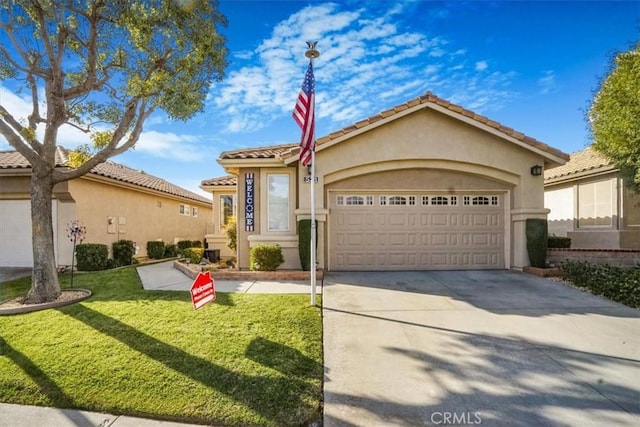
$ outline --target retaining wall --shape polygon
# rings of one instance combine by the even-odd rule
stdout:
[[[552,265],[557,265],[566,260],[585,261],[596,264],[607,264],[615,266],[628,267],[632,267],[640,264],[640,250],[636,249],[557,249],[553,248],[548,250],[547,262]]]

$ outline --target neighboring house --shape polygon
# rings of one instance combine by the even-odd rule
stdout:
[[[550,208],[549,221],[549,235],[569,236],[572,240],[572,248],[627,249],[640,249],[640,195],[634,193],[626,187],[618,169],[605,158],[591,148],[570,155],[570,160],[566,164],[545,171],[545,207]]]
[[[219,229],[223,223],[221,203],[236,202],[238,207],[223,212],[238,211],[238,264],[241,269],[249,268],[249,248],[261,243],[274,243],[282,246],[285,259],[283,269],[299,269],[297,221],[310,218],[310,186],[316,185],[316,217],[318,221],[318,266],[330,270],[518,269],[529,264],[526,248],[525,221],[529,218],[546,218],[548,211],[544,208],[543,177],[534,174],[533,166],[555,167],[568,160],[568,155],[512,129],[428,93],[422,96],[318,139],[316,153],[316,184],[311,184],[307,168],[299,165],[297,144],[222,152],[218,161],[232,177],[203,181],[203,186],[214,194],[214,221]],[[210,247],[220,234],[208,236]],[[235,197],[221,202],[228,194]]]
[[[178,240],[202,240],[211,227],[212,215],[210,200],[156,177],[113,162],[109,161],[97,166],[88,174],[78,179],[59,184],[54,188],[53,207],[55,256],[58,265],[71,265],[72,246],[67,234],[67,225],[74,220],[80,220],[86,228],[85,243],[106,243],[111,251],[111,243],[121,239],[133,240],[136,244],[139,256],[146,256],[146,241],[161,240],[167,243],[173,243]],[[0,152],[0,266],[32,267],[30,196],[31,167],[24,157],[15,151]],[[65,149],[58,149],[56,156],[57,165],[62,168],[66,163]]]

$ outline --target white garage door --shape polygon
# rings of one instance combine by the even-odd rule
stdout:
[[[0,200],[0,266],[5,267],[32,267],[31,225],[30,200]]]
[[[350,192],[330,192],[329,245],[329,269],[334,270],[370,270],[505,269],[504,253],[505,249],[504,194],[415,194],[402,193],[366,194]]]

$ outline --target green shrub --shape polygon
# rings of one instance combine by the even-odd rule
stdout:
[[[311,233],[311,219],[303,219],[298,222],[298,234],[299,240],[298,245],[300,260],[303,271],[310,271]],[[317,226],[318,222],[316,220],[316,252],[317,250]]]
[[[225,226],[227,231],[225,231],[227,238],[226,245],[232,250],[235,255],[237,247],[237,222],[235,216],[229,217]]]
[[[192,242],[189,240],[182,240],[177,242],[177,248],[178,256],[184,256],[184,251],[189,248],[192,247]]]
[[[625,268],[603,264],[593,264],[586,262],[567,260],[560,264],[565,278],[576,286],[587,289],[592,293],[635,308],[640,308],[640,264],[634,268]]]
[[[164,257],[169,258],[177,257],[178,255],[178,249],[176,244],[167,244],[164,248]]]
[[[113,259],[115,267],[130,265],[132,264],[133,255],[135,254],[135,246],[133,241],[129,240],[120,240],[112,244]]]
[[[182,256],[189,262],[194,264],[198,264],[202,260],[204,252],[204,248],[191,247],[193,248],[187,248],[182,251]]]
[[[189,247],[198,248],[203,248],[203,242],[199,240],[193,240],[195,241],[191,241],[191,246]]]
[[[555,236],[553,235],[548,237],[548,248],[570,248],[571,246],[571,238],[567,237]]]
[[[284,262],[284,258],[282,254],[282,250],[280,246],[276,244],[260,244],[250,248],[250,270],[259,271],[274,271]]]
[[[80,244],[76,245],[76,257],[78,270],[85,271],[97,271],[106,269],[108,265],[108,246],[103,244],[92,244],[89,243],[85,244]]]
[[[540,268],[544,268],[546,266],[547,246],[547,222],[545,219],[529,218],[526,221],[526,227],[527,249],[531,266]]]
[[[163,241],[148,241],[146,247],[147,251],[147,255],[152,259],[163,259],[165,252],[165,245]]]

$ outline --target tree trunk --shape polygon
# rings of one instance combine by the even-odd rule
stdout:
[[[53,180],[50,172],[40,171],[35,166],[32,171],[31,184],[31,208],[33,261],[32,286],[23,303],[35,304],[54,301],[62,293],[58,279],[55,259],[52,208]]]

